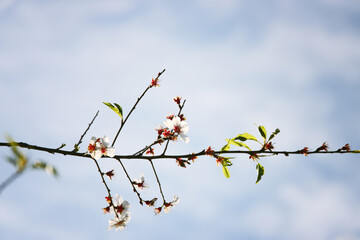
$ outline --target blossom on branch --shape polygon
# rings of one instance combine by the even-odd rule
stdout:
[[[274,150],[274,147],[271,141],[269,142],[265,145],[265,149],[271,151],[272,151],[273,148]]]
[[[110,213],[110,206],[106,206],[108,207],[103,208],[104,214],[109,213]]]
[[[154,149],[150,147],[148,151],[146,151],[146,154],[149,154],[154,155]]]
[[[160,86],[159,83],[160,81],[157,77],[156,79],[152,79],[150,86],[151,87],[159,87]]]
[[[157,207],[159,208],[155,208],[154,211],[157,216],[162,210],[162,207]]]
[[[173,201],[169,202],[170,203],[165,203],[164,206],[164,212],[168,213],[170,210],[170,208],[178,204],[180,200],[179,199],[177,196],[174,196]]]
[[[164,122],[164,124],[169,130],[174,132],[179,135],[182,140],[187,143],[189,142],[189,139],[187,135],[185,134],[188,132],[189,128],[186,122],[187,121],[181,121],[180,117],[177,116],[172,119],[173,120],[168,119],[168,120]]]
[[[140,177],[139,179],[133,179],[135,180],[131,183],[137,186],[138,188],[142,189],[147,187],[147,184],[145,182],[143,172],[142,174],[141,172]]]
[[[180,114],[179,116],[181,120],[182,121],[186,120],[186,117],[185,119],[184,114]]]
[[[308,154],[308,147],[304,147],[303,149],[298,151],[300,153],[305,155],[306,157]]]
[[[110,179],[111,180],[113,179],[111,178],[115,175],[114,170],[112,170],[105,173],[105,175],[107,175]]]
[[[205,151],[206,155],[213,156],[214,155],[214,151],[211,147],[210,145]]]
[[[113,147],[109,147],[109,138],[105,136],[103,138],[99,138],[93,137],[91,139],[88,147],[87,154],[90,154],[93,159],[97,160],[101,158],[102,156],[103,155],[111,157],[114,157],[115,155],[115,148]]]
[[[327,152],[328,150],[328,145],[325,141],[322,145],[323,146],[318,147],[315,151],[317,152],[322,151],[322,150]]]
[[[185,168],[186,168],[186,164],[190,165],[190,164],[189,160],[184,160],[180,158],[177,158],[176,161],[178,165],[179,166]]]
[[[128,215],[129,215],[129,211],[130,205],[128,201],[124,200],[123,199],[122,197],[117,194],[116,194],[113,202],[114,206],[114,209],[111,209],[110,212],[113,213],[115,208],[117,214],[118,212],[121,216]]]
[[[146,200],[144,201],[146,205],[150,207],[154,206],[154,205],[157,200],[157,198],[153,198],[152,200]]]
[[[174,103],[177,103],[179,106],[180,104],[180,102],[182,98],[178,96],[175,98],[172,99],[176,102]]]
[[[172,114],[169,114],[166,118],[166,119],[173,120],[174,117],[176,117]]]
[[[345,151],[347,151],[347,152],[351,150],[350,145],[348,144],[344,145],[340,150]]]
[[[194,156],[188,158],[189,161],[190,159],[193,163],[195,160],[196,158],[197,160],[197,156],[194,155]],[[193,154],[195,154],[194,152]]]
[[[130,218],[130,214],[128,212],[127,214],[119,216],[120,217],[116,217],[113,219],[109,220],[109,227],[106,229],[110,230],[114,228],[115,228],[116,231],[121,230],[123,230],[128,222],[129,222]]]

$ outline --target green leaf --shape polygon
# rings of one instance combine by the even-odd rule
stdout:
[[[225,166],[223,166],[222,171],[223,169],[223,173],[226,178],[230,178],[230,173],[227,167]]]
[[[232,139],[230,139],[229,142],[230,144],[241,147],[244,147],[251,151],[251,149],[244,143],[236,141]]]
[[[259,182],[264,174],[265,170],[263,166],[259,163],[258,163],[256,167],[256,168],[258,172],[258,174],[256,184]]]
[[[78,144],[74,144],[74,149],[73,150],[74,152],[78,152],[80,149],[80,148]]]
[[[45,169],[46,167],[46,163],[44,162],[36,161],[36,162],[32,164],[32,168],[37,169]]]
[[[268,141],[269,141],[275,137],[279,132],[280,134],[280,130],[277,128],[271,135]]]
[[[232,163],[229,159],[231,158],[225,157],[221,157],[223,158],[222,165],[224,167],[231,166],[232,164]]]
[[[116,103],[114,103],[114,105],[110,103],[106,102],[102,102],[111,109],[117,114],[119,115],[122,120],[123,118],[123,112],[121,107]]]
[[[117,107],[117,109],[120,111],[118,112],[122,115],[119,117],[123,118],[123,111],[120,105],[116,103],[113,104]]]
[[[353,150],[353,153],[360,153],[360,150]]]
[[[238,140],[243,141],[249,140],[258,141],[254,136],[248,133],[242,133],[244,134],[240,134],[235,137],[234,140]]]
[[[230,144],[228,139],[225,139],[229,142],[221,148],[221,151],[229,151],[230,147]]]
[[[265,127],[263,126],[259,126],[258,128],[261,135],[264,139],[266,142],[266,137],[267,133]]]
[[[28,161],[27,157],[20,151],[13,139],[9,136],[6,136],[7,140],[10,144],[11,146],[11,150],[15,158],[9,157],[8,156],[8,160],[9,162],[17,167],[17,171],[20,172],[24,171],[26,169]]]
[[[52,165],[45,163],[47,162],[40,161],[36,161],[36,162],[32,164],[32,168],[35,169],[43,170],[50,175],[50,174],[56,177],[58,176],[58,173],[56,169]]]

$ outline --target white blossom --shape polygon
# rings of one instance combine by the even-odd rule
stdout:
[[[148,186],[146,185],[143,173],[142,174],[141,172],[140,177],[139,179],[134,179],[133,184],[140,188],[140,189],[145,188]]]
[[[128,201],[124,200],[123,199],[122,197],[117,194],[116,194],[114,199],[113,201],[114,207],[117,213],[123,216],[127,214],[129,214],[129,209],[131,205],[130,205]],[[111,208],[110,213],[114,213],[114,209],[112,209]]]
[[[102,138],[100,138],[92,137],[89,144],[87,153],[91,155],[91,157],[95,159],[96,160],[100,159],[102,156],[103,155],[111,157],[114,157],[115,155],[115,148],[113,147],[109,147],[109,138],[105,136]]]
[[[109,222],[109,227],[106,229],[110,230],[114,228],[115,228],[116,231],[121,230],[123,230],[128,222],[129,222],[130,218],[130,214],[128,213],[124,215],[120,215],[119,217],[115,217],[114,219],[110,219]]]
[[[174,196],[173,201],[170,202],[165,204],[164,208],[164,212],[167,213],[170,211],[170,208],[178,204],[180,200],[179,199],[177,196]]]
[[[189,137],[185,134],[188,132],[189,128],[186,121],[184,120],[182,121],[180,117],[176,116],[171,119],[166,119],[168,120],[164,122],[164,124],[169,130],[173,130],[175,133],[179,134],[180,138],[186,143],[190,142],[189,141]]]

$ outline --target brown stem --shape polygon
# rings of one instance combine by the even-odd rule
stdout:
[[[82,157],[87,158],[91,158],[91,156],[85,153],[81,153],[77,152],[63,150],[54,148],[50,148],[33,145],[21,142],[14,142],[10,143],[6,142],[0,142],[0,147],[3,146],[7,147],[16,146],[20,147],[49,153],[54,154],[56,153],[65,155]],[[143,160],[158,159],[166,159],[189,158],[195,156],[203,156],[207,153],[203,150],[197,153],[186,154],[172,155],[157,155],[153,156],[133,155],[117,155],[113,158],[120,159],[139,159]],[[282,151],[256,150],[252,151],[246,150],[232,150],[230,151],[217,151],[213,153],[218,154],[258,154],[260,153],[270,155],[286,155],[284,156],[293,155],[303,155],[299,150],[295,151]],[[360,153],[360,150],[342,151],[337,150],[333,151],[310,151],[307,153],[308,155],[313,154],[335,154],[356,153]],[[110,157],[103,156],[103,158],[108,158]]]
[[[185,104],[186,100],[184,100],[182,105],[179,104],[178,107],[179,105],[179,111],[177,115],[177,116],[181,116],[180,115]],[[170,140],[171,139],[167,140],[164,150],[162,154],[163,155],[165,155],[166,152],[170,141]]]
[[[159,188],[164,204],[166,203],[166,202],[162,189],[161,184],[156,171],[154,165],[151,158],[150,160],[149,158],[149,162],[150,162],[154,173],[157,180],[157,181]]]
[[[117,139],[119,134],[121,131],[123,127],[127,121],[132,112],[134,111],[137,105],[143,97],[148,90],[153,86],[149,85],[142,94],[137,100],[136,102],[131,109],[129,113],[126,117],[124,121],[121,121],[121,124],[119,129],[116,135],[112,144],[113,147]],[[164,73],[165,69],[161,72],[159,72],[157,77],[155,78],[157,79]]]
[[[116,209],[113,203],[112,198],[110,191],[111,191],[108,186],[104,178],[104,173],[102,172],[100,167],[97,161],[98,160],[93,159],[97,167],[99,173],[101,177],[103,183],[108,193],[108,197],[110,202],[110,206],[113,207],[114,211],[115,214],[117,218],[119,217],[117,213]]]
[[[143,205],[143,201],[145,201],[141,198],[140,194],[134,186],[133,182],[130,177],[125,167],[120,158],[115,157],[113,157],[117,159],[117,160],[121,165],[133,189],[133,190],[137,195],[139,199],[139,203],[142,205]]]
[[[72,151],[78,151],[78,148],[79,146],[82,142],[83,137],[85,136],[87,132],[90,128],[97,116],[98,116],[99,110],[97,112],[90,123],[89,123],[87,128],[83,134],[81,136],[77,144],[74,145],[74,150]]]

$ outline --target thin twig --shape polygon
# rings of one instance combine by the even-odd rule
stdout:
[[[151,84],[150,84],[141,95],[137,100],[136,102],[131,109],[129,113],[126,117],[124,121],[121,121],[121,124],[119,129],[116,135],[112,144],[113,147],[115,143],[118,137],[118,136],[129,117],[135,109],[137,105],[143,97],[148,90],[152,87]],[[159,72],[157,77],[155,78],[157,79],[164,73],[165,69],[161,72]]]
[[[97,167],[99,173],[101,177],[103,183],[108,193],[108,199],[106,200],[110,201],[110,206],[113,207],[116,217],[118,218],[118,215],[112,200],[112,197],[110,191],[111,191],[108,186],[104,178],[104,173],[102,172],[100,167],[97,161],[98,160],[93,159]]]
[[[142,155],[144,152],[153,146],[157,144],[160,144],[158,143],[165,140],[168,138],[159,138],[156,140],[148,146],[146,146],[142,149],[135,153],[134,156]]]
[[[90,123],[89,123],[87,128],[83,134],[81,136],[77,144],[74,145],[74,150],[72,151],[78,151],[78,148],[79,146],[82,142],[83,137],[85,136],[87,132],[90,128],[97,116],[98,116],[99,110],[97,112]]]
[[[185,104],[186,100],[184,100],[182,105],[179,104],[178,107],[179,105],[179,111],[177,115],[177,116],[181,116],[180,115]],[[166,152],[170,141],[170,140],[171,139],[167,140],[164,150],[162,154],[163,155],[165,155]]]
[[[133,182],[130,177],[125,167],[120,158],[114,157],[121,165],[133,189],[133,190],[137,195],[139,199],[139,203],[142,205],[143,205],[143,201],[144,201],[141,197],[139,192],[138,192],[134,186]]]
[[[166,201],[163,193],[161,184],[156,171],[154,165],[151,158],[150,160],[149,158],[149,161],[152,167],[155,177],[156,177],[159,188],[164,204],[166,203]]]

